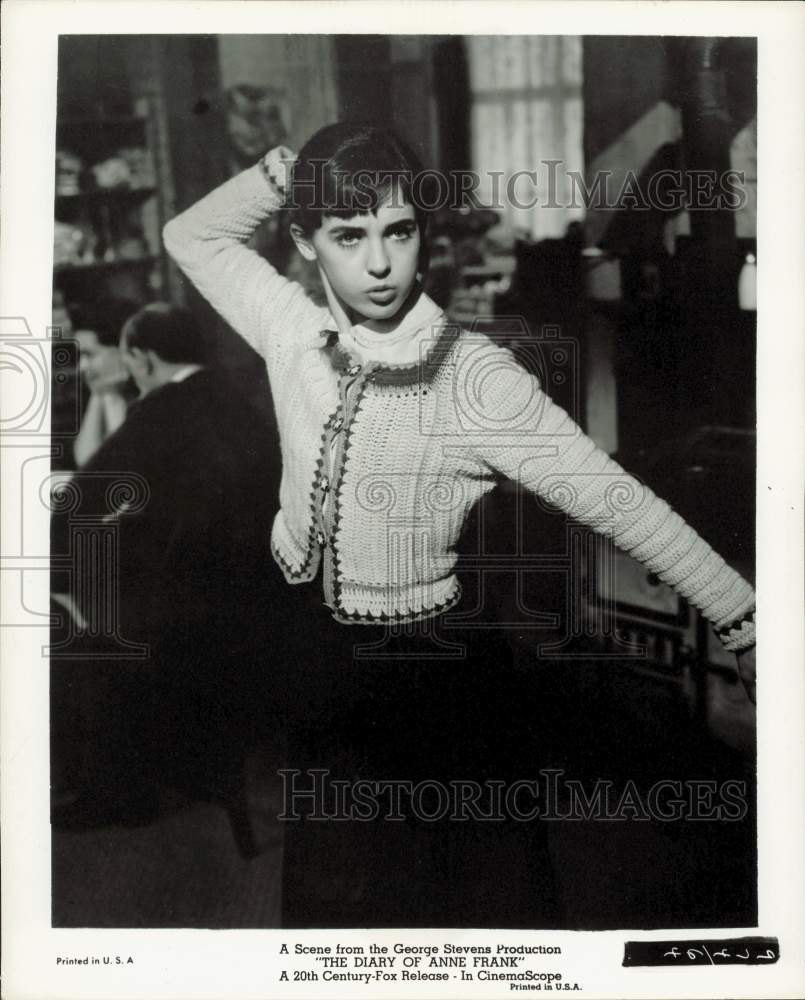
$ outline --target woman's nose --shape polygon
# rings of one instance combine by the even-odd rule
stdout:
[[[367,269],[373,277],[382,277],[388,274],[390,270],[390,263],[388,254],[382,240],[371,241],[369,245],[369,258],[367,264]]]

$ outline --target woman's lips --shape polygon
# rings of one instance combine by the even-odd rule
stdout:
[[[369,290],[367,294],[373,301],[381,303],[386,303],[392,300],[396,294],[396,290],[392,287],[383,287]]]

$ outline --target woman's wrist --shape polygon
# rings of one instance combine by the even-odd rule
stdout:
[[[287,147],[277,145],[263,156],[258,163],[260,170],[267,182],[277,194],[284,197],[290,184],[290,173],[295,157],[292,151]]]
[[[717,630],[717,634],[726,649],[736,653],[751,649],[755,644],[756,620],[756,612],[754,606],[739,618]]]
[[[274,175],[271,172],[270,166],[267,160],[267,154],[258,161],[258,166],[266,182],[277,195],[284,195],[284,191],[281,190]]]

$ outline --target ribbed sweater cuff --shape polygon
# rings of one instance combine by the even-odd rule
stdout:
[[[726,649],[735,652],[750,648],[756,643],[756,613],[754,607],[744,615],[744,616],[716,631]]]

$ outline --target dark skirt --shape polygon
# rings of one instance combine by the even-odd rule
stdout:
[[[282,663],[287,750],[283,779],[284,854],[282,888],[282,924],[287,927],[555,927],[556,904],[543,824],[525,817],[534,799],[506,799],[516,781],[537,780],[539,765],[537,707],[528,678],[514,667],[509,647],[500,629],[451,626],[450,614],[413,626],[342,625],[334,621],[322,603],[318,583],[290,588]]]

